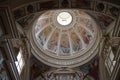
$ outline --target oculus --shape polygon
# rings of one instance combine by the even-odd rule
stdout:
[[[72,21],[72,17],[70,13],[66,12],[62,12],[58,14],[60,15],[57,16],[57,19],[58,23],[64,26],[65,25],[69,25]]]

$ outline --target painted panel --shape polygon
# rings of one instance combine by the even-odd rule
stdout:
[[[82,46],[81,47],[81,42],[79,38],[75,32],[71,29],[70,31],[70,35],[72,44],[72,47],[73,51],[79,51]]]
[[[57,29],[53,34],[50,39],[48,43],[48,50],[49,48],[52,52],[56,52],[56,51],[58,47],[58,42],[59,32],[61,32]]]
[[[70,49],[69,40],[67,39],[69,39],[67,34],[65,33],[63,33],[61,38],[60,45],[60,55],[69,55],[70,51]]]
[[[46,28],[39,34],[40,44],[43,45],[44,45],[47,39],[53,28],[53,26],[52,28],[51,26]]]

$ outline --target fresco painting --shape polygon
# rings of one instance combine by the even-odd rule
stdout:
[[[92,33],[94,33],[94,27],[92,23],[91,23],[87,26],[86,27],[90,30],[91,30]]]
[[[93,27],[94,22],[91,21],[93,20],[86,18],[79,18],[79,22],[83,23],[81,24],[83,25],[87,28],[91,30],[92,34],[94,31],[94,25]]]
[[[96,28],[96,26],[93,20],[88,14],[83,11],[79,10],[74,10],[73,9],[74,14],[71,13],[72,16],[73,14],[73,19],[75,16],[76,20],[76,21],[69,24],[70,25],[64,26],[63,26],[59,24],[56,21],[58,14],[57,9],[55,12],[52,10],[49,11],[44,13],[39,17],[37,22],[35,26],[35,29],[37,30],[33,30],[37,33],[35,33],[37,42],[38,42],[43,49],[49,51],[47,52],[53,55],[54,55],[54,54],[58,56],[58,55],[65,56],[73,56],[71,55],[75,53],[75,55],[79,51],[85,50],[85,49],[88,45],[92,45],[90,43],[95,39],[93,39],[95,34],[94,35]],[[76,14],[80,14],[78,16],[74,15]],[[46,18],[47,14],[49,16],[51,16]],[[52,11],[52,16],[51,14]],[[62,9],[61,11],[63,11]],[[71,9],[70,12],[71,11],[72,11]],[[51,28],[48,28],[49,27]]]
[[[80,21],[83,25],[84,23],[84,26],[86,26],[90,25],[91,22],[90,19],[84,18],[79,18],[79,23]]]
[[[81,37],[81,35],[84,31],[85,33],[85,29],[79,25],[75,25],[75,28],[78,32]]]
[[[92,41],[91,40],[92,36],[87,32],[83,32],[82,36],[85,43],[88,44]]]
[[[81,42],[79,38],[75,32],[71,29],[70,32],[71,37],[72,47],[73,51],[79,51],[81,47],[81,43],[79,42]]]
[[[61,38],[60,45],[60,51],[61,55],[69,55],[70,51],[70,49],[69,40],[67,39],[69,39],[67,34],[65,33],[63,33]]]
[[[76,26],[76,28],[81,36],[83,40],[85,43],[85,44],[89,44],[92,38],[92,37],[88,31],[83,28],[79,26]]]
[[[45,24],[49,24],[49,20],[47,19],[41,19],[37,21],[39,22],[35,25],[38,27],[35,27],[35,32],[38,33],[40,33],[38,32],[46,27],[50,27]]]
[[[53,29],[54,28],[50,26],[50,27],[45,28],[42,32],[40,32],[39,37],[40,41],[39,39],[41,45],[43,46],[45,43],[49,35]]]
[[[58,44],[58,40],[59,34],[59,30],[57,29],[53,34],[49,40],[48,45],[47,45],[49,50],[56,52],[56,51],[58,47],[57,48]]]
[[[42,28],[46,26],[46,24],[49,24],[49,19],[41,19],[40,18],[39,23],[38,25]]]

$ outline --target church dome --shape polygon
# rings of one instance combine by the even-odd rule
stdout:
[[[99,42],[99,34],[98,27],[96,23],[88,14],[81,10],[77,10],[75,9],[71,10],[67,9],[61,9],[59,10],[50,10],[45,12],[39,16],[39,17],[34,24],[33,28],[32,29],[32,39],[33,39],[31,43],[32,43],[33,47],[37,47],[35,48],[34,49],[34,55],[38,58],[44,62],[56,67],[65,67],[71,65],[75,66],[75,64],[77,65],[81,65],[93,58],[96,55],[97,51],[96,53],[97,46]]]

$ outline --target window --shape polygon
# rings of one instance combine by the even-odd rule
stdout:
[[[22,50],[21,47],[17,56],[17,61],[15,62],[17,69],[19,73],[20,75],[23,68],[24,64],[24,60],[22,59],[24,59],[22,54]]]
[[[65,25],[69,25],[72,21],[72,17],[70,13],[66,12],[61,12],[57,17],[57,19],[58,23],[65,26]]]
[[[105,64],[107,68],[109,73],[111,74],[113,70],[116,63],[116,61],[114,59],[115,56],[110,46],[109,48],[109,52],[107,57],[105,61]]]

